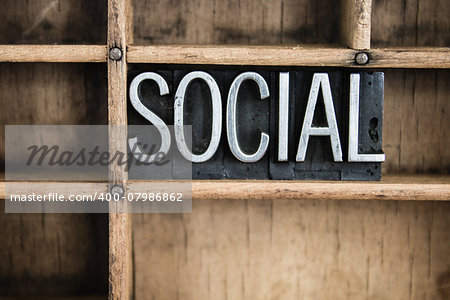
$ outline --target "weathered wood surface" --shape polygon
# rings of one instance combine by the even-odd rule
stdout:
[[[127,132],[125,126],[127,122],[127,66],[126,59],[127,35],[130,29],[128,18],[130,12],[131,4],[130,0],[108,0],[108,49],[119,48],[122,53],[120,60],[108,59],[108,124],[112,126],[109,131],[109,146],[110,153],[115,153],[119,151],[123,153],[127,153],[126,140]],[[131,221],[126,211],[126,201],[110,202],[109,227],[109,299],[131,299],[132,295],[131,226]],[[114,185],[121,185],[126,194],[126,186],[127,174],[122,166],[116,165],[109,165],[109,189]]]
[[[385,172],[424,173],[441,173],[448,174],[450,170],[450,131],[449,127],[450,111],[450,71],[446,70],[407,70],[390,70],[385,73],[385,101],[383,134],[384,142],[383,147],[387,158],[383,167]]]
[[[95,294],[107,294],[107,215],[79,215],[33,214],[28,215],[4,214],[4,202],[1,201],[0,223],[1,227],[0,260],[0,296],[59,296]],[[4,166],[4,124],[107,124],[106,77],[104,66],[79,64],[1,64],[0,69],[0,102],[1,138],[0,163]],[[106,6],[100,2],[84,1],[8,1],[2,1],[0,16],[0,44],[59,43],[104,44],[106,39]],[[25,62],[52,61],[59,62],[106,61],[106,47],[79,46],[70,48],[54,46],[40,48],[16,46],[1,46],[1,61],[20,61]]]
[[[133,1],[136,9],[134,16],[135,39],[137,44],[270,44],[339,43],[340,16],[341,8],[338,1],[289,0],[277,1],[235,1],[231,2],[187,0],[182,2],[160,2],[153,0]],[[5,0],[0,13],[0,30],[5,33],[0,38],[0,44],[46,43],[91,44],[103,44],[106,39],[106,1],[75,1],[47,0],[43,1]],[[430,1],[418,0],[403,1],[399,0],[373,0],[372,40],[375,46],[449,46],[450,23],[448,19],[449,3],[445,0]]]
[[[192,181],[192,195],[195,200],[205,200],[213,198],[217,200],[242,199],[266,199],[277,200],[290,199],[303,200],[307,199],[314,200],[324,199],[335,200],[343,199],[348,200],[416,200],[420,201],[429,200],[435,200],[450,201],[450,177],[445,175],[406,175],[385,175],[380,182],[341,182],[319,181],[269,181],[247,180],[226,180],[206,181],[198,180]],[[47,193],[54,192],[66,196],[77,193],[83,195],[98,195],[106,190],[107,183],[97,182],[75,182],[71,183],[57,182],[24,182],[22,188],[14,182],[9,188],[9,193],[16,192],[28,195],[34,192]],[[152,192],[147,190],[145,181],[132,180],[128,182],[130,192]],[[5,187],[5,182],[0,182],[0,199],[4,199],[6,194]],[[15,189],[20,187],[20,191]]]
[[[427,172],[448,174],[450,170],[450,159],[448,119],[450,118],[450,89],[448,84],[450,80],[450,72],[446,70],[387,70],[385,74],[385,101],[384,146],[387,160],[384,166],[384,172],[397,172],[420,173]],[[443,0],[432,1],[416,0],[403,1],[397,0],[373,0],[372,33],[372,42],[375,47],[450,46],[450,24],[449,20],[450,2]],[[442,48],[443,52],[431,54],[424,53],[421,57],[410,57],[410,67],[419,62],[434,59],[448,58],[450,54],[449,48]],[[396,54],[392,53],[390,59],[393,64],[397,64]]]
[[[127,29],[126,22],[126,2],[129,0],[109,0],[108,5],[108,49],[118,48],[122,57],[118,60],[113,60],[108,55],[108,124],[117,127],[109,133],[114,134],[110,139],[110,150],[112,154],[118,151],[126,154],[126,130],[124,131],[127,120],[127,66],[126,59],[127,55],[126,50],[127,45],[126,38]],[[110,169],[110,177],[115,184],[124,184],[127,178],[123,168],[117,165],[112,165]]]
[[[135,256],[135,298],[178,299],[362,299],[449,299],[448,202],[415,203],[411,202],[354,201],[286,200],[276,201],[268,197],[264,200],[217,200],[194,201],[192,215],[137,215],[133,217]],[[386,78],[384,135],[387,157],[385,169],[389,171],[448,173],[448,136],[444,120],[448,119],[449,110],[444,99],[448,99],[448,71],[387,71]],[[406,11],[402,13],[388,8],[380,9],[379,1],[374,0],[373,39],[375,46],[433,46],[448,47],[448,17],[441,0],[432,10],[439,18],[427,17],[429,26],[421,22],[411,26],[411,30],[399,29],[397,23],[414,23],[416,18]],[[214,63],[214,54],[219,56],[218,60],[232,64],[264,64],[269,61],[280,62],[276,56],[295,64],[295,56],[279,50],[279,56],[267,55],[262,48],[251,52],[249,47],[237,54],[233,48],[213,47],[207,50],[195,48],[158,48],[159,53],[132,47],[129,53],[130,60],[162,63],[164,59],[174,63]],[[138,18],[135,37],[138,44],[213,44],[230,42],[214,37],[212,26],[204,26],[198,37],[182,31],[183,26],[176,27],[177,16],[170,22],[173,26],[157,26],[166,21],[159,19],[145,19],[143,13]],[[406,53],[395,49],[374,49],[370,67],[398,67],[448,68],[448,48],[431,53],[424,49]],[[233,43],[257,44],[271,35],[261,35],[249,41],[241,42],[236,38]],[[221,189],[221,195],[238,194],[238,186]],[[399,183],[399,195],[405,196],[411,186]],[[426,2],[402,1],[411,9]],[[345,190],[361,191],[366,188],[353,185]],[[211,188],[210,198],[218,188],[202,184],[203,189]],[[293,38],[285,43],[304,43],[300,38]],[[155,26],[141,26],[142,22],[155,22]],[[342,61],[352,63],[353,55],[349,55]],[[416,83],[413,77],[426,79],[424,83]],[[297,60],[312,59],[308,55]],[[162,28],[166,28],[165,33],[157,33]],[[334,62],[342,58],[335,54]],[[271,42],[279,45],[281,39]],[[247,189],[245,197],[252,195]],[[165,16],[160,11],[154,15]],[[325,60],[328,56],[318,55]],[[387,5],[392,1],[382,1]],[[425,32],[434,28],[432,33]]]
[[[135,13],[134,17],[135,41],[137,45],[162,44],[223,44],[264,45],[319,43],[340,43],[341,19],[341,3],[337,1],[288,0],[280,1],[205,1],[193,0],[160,2],[155,0],[134,1]],[[430,1],[420,0],[372,0],[372,39],[374,47],[397,46],[449,46],[450,41],[449,2],[445,0]],[[360,27],[367,29],[368,24],[369,1],[350,0],[363,9]],[[367,34],[358,39],[366,44],[368,30],[356,31]]]
[[[196,200],[214,199],[219,201],[235,199],[262,200],[283,200],[287,199],[302,200],[380,200],[432,200],[450,201],[450,177],[431,177],[415,176],[405,179],[387,176],[387,180],[379,182],[341,182],[319,181],[277,181],[273,180],[267,182],[255,180],[232,180],[192,181],[192,197]],[[129,192],[152,192],[146,188],[145,182],[131,181],[129,185]],[[432,181],[425,182],[427,179]]]
[[[1,226],[0,259],[0,295],[52,295],[56,296],[86,293],[101,294],[107,292],[107,216],[37,214],[21,215],[4,213],[4,202],[1,201],[0,222]],[[0,118],[4,124],[106,124],[107,118],[105,76],[104,66],[83,64],[1,64],[0,69]],[[1,145],[1,163],[4,164],[4,127],[2,124]]]
[[[447,0],[436,0],[432,1],[424,0],[373,0],[372,27],[372,41],[373,47],[431,47],[450,47],[450,2]]]
[[[439,69],[443,68],[446,69],[450,68],[450,48],[446,47],[430,48],[422,48],[378,48],[368,51],[370,59],[369,63],[361,67],[390,68],[430,68]]]
[[[133,237],[135,269],[135,299],[342,299],[448,299],[450,279],[450,257],[448,253],[450,236],[449,227],[450,202],[432,202],[360,201],[336,201],[248,200],[219,201],[213,200],[193,201],[193,214],[145,214],[133,215]]]
[[[135,215],[134,222],[136,297],[144,300],[153,294],[158,299],[222,299],[308,298],[339,299],[449,299],[449,202],[430,202],[266,200],[256,201],[236,200],[222,201],[194,201],[193,215]],[[239,1],[227,2],[219,1],[174,1],[136,0],[135,35],[137,44],[259,44],[340,43],[340,1]],[[92,237],[92,228],[86,229],[91,219],[81,215],[73,217],[0,215],[8,230],[2,230],[1,262],[8,262],[12,254],[14,264],[7,274],[29,274],[20,283],[32,294],[47,291],[68,296],[74,290],[91,290],[85,284],[105,287],[104,276],[98,272],[107,268],[97,265],[105,253],[86,263],[84,254],[91,253],[106,233]],[[393,70],[386,73],[384,144],[387,154],[386,171],[448,173],[450,160],[448,148],[449,133],[445,122],[448,118],[448,71],[425,71]],[[106,111],[90,107],[106,103],[101,80],[90,81],[93,77],[106,78],[103,72],[79,65],[20,65],[4,64],[0,76],[2,109],[0,113],[2,124],[31,124],[106,123]],[[106,1],[46,1],[7,0],[0,11],[0,43],[56,43],[103,44],[106,39]],[[373,0],[372,41],[374,47],[449,46],[448,1],[400,0]],[[383,67],[398,67],[398,60],[413,66],[448,68],[448,49],[438,55],[416,52],[416,56],[407,56],[384,62]],[[37,278],[51,278],[49,285],[33,280]],[[80,272],[67,277],[62,273],[70,270]],[[410,186],[398,184],[399,193]],[[200,58],[178,57],[179,61]],[[8,282],[11,294],[15,285]],[[345,60],[352,64],[353,54]],[[59,270],[57,258],[65,269]],[[90,102],[83,96],[92,94]],[[39,228],[44,221],[46,231]],[[8,263],[0,266],[2,272]]]
[[[0,44],[105,44],[106,40],[106,25],[107,21],[106,6],[106,0],[95,1],[85,0],[42,0],[38,1],[20,0],[3,0],[0,12]]]
[[[318,45],[305,47],[253,46],[244,46],[240,47],[234,46],[128,46],[128,61],[132,63],[157,63],[239,65],[310,66],[328,66],[366,68],[450,68],[450,48],[377,48],[369,50],[370,62],[365,66],[355,65],[354,58],[358,51],[342,48],[333,48]],[[108,54],[107,46],[69,45],[0,45],[0,62],[106,62]]]
[[[0,199],[5,199],[7,194],[31,195],[34,193],[48,194],[49,193],[57,193],[58,195],[62,195],[67,198],[70,195],[84,195],[87,197],[91,197],[94,199],[99,197],[100,193],[105,193],[108,187],[106,182],[51,182],[47,181],[17,182],[12,181],[4,182],[3,179],[0,185]],[[6,185],[10,185],[7,188]]]
[[[370,60],[367,65],[356,65],[354,56],[359,52],[351,49],[320,46],[297,47],[265,46],[179,46],[128,46],[128,62],[135,63],[205,64],[232,65],[291,66],[319,66],[369,68],[450,68],[450,48],[408,48],[372,49],[368,51]]]
[[[0,260],[0,298],[6,296],[21,296],[25,298],[37,296],[54,296],[96,294],[106,294],[107,288],[107,257],[108,253],[107,242],[107,215],[71,214],[4,214],[5,204],[1,199],[0,204],[0,225],[1,229]]]
[[[106,62],[107,56],[107,46],[83,45],[0,45],[0,62]]]
[[[342,27],[343,41],[345,45],[353,49],[370,49],[371,35],[371,20],[372,0],[344,0],[342,3],[341,25]]]
[[[212,1],[191,0],[175,1],[140,0],[134,2],[134,42],[139,45],[150,44],[229,44],[256,45],[302,44],[321,43],[340,43],[340,1],[295,0],[267,1],[252,0]]]
[[[210,64],[233,65],[268,65],[297,66],[301,65],[310,66],[335,66],[352,65],[356,52],[350,49],[336,48],[328,48],[321,46],[295,47],[283,46],[187,46],[180,45],[178,46],[130,46],[128,49],[128,61],[131,63],[160,63],[183,64]]]
[[[27,125],[31,124],[42,125],[99,124],[107,124],[106,77],[104,66],[92,64],[0,64],[0,71],[0,118],[1,122],[0,147],[0,164],[3,170],[5,155],[5,144],[4,125]]]

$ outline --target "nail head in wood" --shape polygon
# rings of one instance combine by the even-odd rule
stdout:
[[[109,56],[111,60],[117,61],[121,60],[122,56],[122,51],[121,49],[117,47],[112,47],[109,52]]]
[[[356,64],[360,65],[364,65],[368,63],[369,61],[369,57],[367,53],[363,52],[360,52],[355,55],[355,60]]]
[[[110,191],[112,195],[119,194],[121,196],[123,195],[124,191],[123,187],[120,185],[114,185],[112,186]]]

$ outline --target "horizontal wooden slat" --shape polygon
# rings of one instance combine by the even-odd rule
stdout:
[[[370,59],[369,64],[361,66],[354,63],[354,57],[360,51],[344,48],[306,47],[251,46],[128,46],[128,63],[182,64],[198,64],[231,65],[292,66],[318,66],[372,68],[450,68],[450,48],[419,48],[397,49],[373,49],[368,51]]]
[[[413,175],[399,176],[390,175],[384,176],[381,182],[350,182],[328,181],[279,181],[245,180],[223,180],[205,181],[197,180],[192,182],[192,192],[194,200],[211,199],[223,200],[232,199],[302,199],[355,200],[429,200],[450,201],[450,176],[423,176]],[[17,193],[27,194],[56,192],[61,195],[78,194],[92,195],[107,192],[107,183],[89,183],[35,182],[24,182],[19,191],[17,187]],[[147,183],[143,181],[128,181],[128,193],[140,192],[151,192],[146,190]],[[0,198],[5,198],[5,184],[3,181],[0,185]]]
[[[254,200],[277,199],[346,200],[439,200],[446,201],[450,200],[450,177],[429,178],[419,177],[388,177],[384,180],[379,182],[350,182],[328,181],[269,181],[247,180],[213,181],[194,181],[192,185],[193,200],[210,199],[222,200],[243,199]],[[129,192],[145,192],[145,183],[131,182],[129,185]]]
[[[108,190],[108,184],[105,182],[100,182],[96,183],[92,182],[34,182],[0,182],[0,199],[5,199],[6,193],[11,194],[30,195],[34,193],[37,194],[41,194],[56,193],[65,197],[72,195],[89,195],[93,197],[97,196],[101,193],[106,193]],[[8,185],[8,191],[6,191],[6,185]]]
[[[428,184],[412,183],[395,183],[382,182],[378,184],[368,183],[328,182],[299,182],[271,181],[263,183],[254,181],[250,182],[230,182],[226,185],[220,182],[198,183],[193,183],[193,199],[219,199],[223,200],[240,199],[250,199],[254,200],[263,199],[291,199],[332,200],[441,200],[446,201],[450,200],[450,183],[446,184],[436,184],[432,183]],[[133,184],[129,189],[133,191]]]
[[[76,62],[81,63],[86,62],[106,62],[107,54],[107,47],[102,45],[0,45],[0,62]]]
[[[252,65],[309,66],[340,66],[353,64],[353,59],[356,52],[350,49],[338,48],[304,47],[255,46],[187,46],[182,45],[178,46],[128,46],[128,63],[135,63],[182,64],[206,64],[229,65]]]
[[[443,47],[441,48],[413,48],[403,49],[399,48],[373,49],[369,50],[370,56],[370,61],[367,67],[392,68],[450,68],[450,47]]]
[[[332,48],[308,46],[304,47],[252,46],[129,46],[127,55],[129,63],[182,64],[242,65],[281,66],[306,66],[372,68],[450,68],[450,48],[400,48],[372,49],[368,51],[370,58],[369,64],[361,66],[355,64],[354,57],[359,51],[345,48]],[[0,45],[0,62],[106,62],[107,52],[107,47],[99,45]]]

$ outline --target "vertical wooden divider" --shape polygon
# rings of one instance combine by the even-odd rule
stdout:
[[[118,151],[126,154],[127,124],[127,71],[126,50],[128,38],[130,31],[131,0],[108,0],[108,59],[108,93],[109,147],[112,155]],[[110,201],[109,226],[109,299],[132,299],[132,252],[131,229],[131,219],[127,211],[126,195],[127,191],[127,174],[122,166],[116,165],[110,165],[109,174],[109,190],[112,194],[117,193],[124,195],[126,200]],[[110,49],[114,49],[112,54]]]
[[[343,0],[342,14],[342,18],[341,22],[343,37],[345,45],[353,49],[359,50],[370,49],[371,35],[371,18],[372,0]]]

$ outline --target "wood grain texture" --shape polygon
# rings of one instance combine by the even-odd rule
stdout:
[[[295,299],[356,299],[448,299],[450,282],[449,227],[450,202],[344,201],[299,200],[240,200],[221,201],[211,200],[193,201],[193,214],[133,214],[133,238],[135,269],[135,299]]]
[[[107,125],[106,74],[105,65],[97,64],[17,64],[7,63],[0,65],[0,111],[0,166],[4,171],[5,145],[4,125],[28,125],[32,124],[39,125]]]
[[[380,182],[301,181],[295,181],[289,180],[283,181],[247,180],[211,180],[207,181],[199,180],[192,181],[192,195],[194,200],[205,200],[209,199],[224,200],[236,199],[265,200],[281,200],[285,199],[306,200],[316,200],[320,199],[337,200],[417,200],[421,201],[432,200],[450,201],[450,177],[442,175],[385,175]],[[106,188],[106,183],[74,182],[70,183],[58,182],[27,182],[21,183],[7,182],[9,192],[20,192],[24,194],[57,192],[62,195],[78,194],[85,195],[93,195],[103,193]],[[150,192],[146,181],[128,181],[128,193],[135,193]],[[5,182],[0,182],[0,199],[5,199]]]
[[[320,66],[366,68],[450,68],[450,48],[415,48],[393,49],[373,49],[369,51],[370,62],[366,65],[362,66],[355,64],[354,58],[358,51],[344,48],[329,48],[321,46],[297,47],[262,46],[189,46],[177,45],[179,46],[129,46],[128,51],[128,62],[132,63],[181,64],[206,64],[229,65],[292,66]]]
[[[290,47],[268,46],[180,46],[130,46],[128,49],[128,62],[133,63],[161,63],[184,64],[210,64],[233,65],[283,65],[296,66],[300,65],[321,66],[334,66],[351,65],[353,61],[355,52],[349,49],[336,48],[310,47]]]
[[[450,157],[448,143],[450,139],[450,134],[447,126],[450,108],[448,103],[450,92],[448,85],[450,78],[450,71],[425,70],[391,70],[386,72],[385,81],[385,109],[384,144],[387,160],[384,168],[386,172],[421,172],[446,173],[450,172]],[[450,46],[450,24],[448,16],[450,11],[450,2],[438,0],[434,1],[412,0],[405,1],[397,0],[390,1],[380,0],[373,0],[372,41],[375,46],[385,47],[436,46]],[[410,67],[414,67],[416,63],[438,58],[447,61],[450,54],[449,48],[441,48],[443,52],[424,53],[420,56],[410,57]],[[380,59],[394,66],[397,62],[396,56],[402,54],[391,53],[391,55]],[[442,62],[444,68],[449,68],[448,63]],[[372,56],[378,56],[375,50]]]
[[[450,20],[448,16],[450,15],[450,2],[446,0],[436,0],[432,1],[422,0],[373,0],[372,31],[372,42],[374,47],[431,47],[450,47]]]
[[[372,0],[344,0],[342,3],[342,32],[345,45],[353,49],[357,49],[361,50],[366,49],[370,49],[371,33],[371,22]]]
[[[323,197],[337,198],[329,183],[290,182],[291,188],[269,190],[283,200],[269,199],[264,181],[259,188],[251,183],[235,183],[233,190],[226,186],[218,186],[223,201],[212,200],[215,182],[208,186],[198,182],[203,200],[194,202],[193,213],[184,215],[134,215],[135,299],[361,299],[450,299],[449,241],[449,202],[375,201],[321,201]],[[339,1],[206,1],[194,0],[175,1],[135,0],[135,36],[137,44],[259,44],[338,43],[340,27]],[[84,215],[55,217],[35,215],[29,216],[5,215],[0,247],[2,256],[0,270],[18,279],[31,295],[43,290],[50,294],[65,295],[102,286],[100,272],[105,269],[99,262],[105,254],[92,255],[97,243],[104,246],[106,233],[92,234],[94,219]],[[386,111],[384,136],[387,156],[386,171],[448,173],[450,157],[448,147],[448,71],[427,71],[394,70],[386,73]],[[74,65],[9,65],[3,65],[3,91],[2,120],[9,124],[23,122],[37,123],[94,122],[97,116],[94,108],[90,114],[77,113],[90,110],[84,103],[93,90],[96,96],[103,84],[88,80],[96,70]],[[4,43],[104,43],[106,30],[98,20],[105,20],[105,9],[96,14],[94,8],[102,1],[29,1],[6,1],[6,9],[0,12]],[[374,0],[373,42],[377,47],[449,46],[448,1],[402,0]],[[285,62],[293,65],[320,66],[319,58],[333,66],[352,66],[355,51],[348,49],[345,56],[321,53],[314,48],[305,59],[302,52],[276,51],[267,54],[264,49],[247,47],[246,60],[242,60],[229,48],[231,56],[212,47],[207,52],[154,48],[162,53],[145,52],[136,57],[144,62],[166,62],[175,53],[175,63],[233,63],[267,65]],[[366,199],[386,195],[400,199],[439,199],[448,194],[448,179],[415,176],[410,180],[403,178],[368,186],[351,184],[340,187],[342,196]],[[110,298],[127,298],[130,290],[130,219],[124,214],[110,214]],[[373,49],[370,67],[390,67],[449,68],[448,48],[404,52],[391,49]],[[122,92],[126,76],[118,79],[117,74],[126,74],[126,68],[109,62],[110,85],[116,96]],[[250,188],[243,197],[247,198],[254,191],[260,200],[230,199],[229,193],[237,195],[241,186]],[[112,96],[109,101],[114,115],[119,115],[124,103]],[[114,26],[121,32],[112,45],[126,46],[122,37],[123,28]],[[9,281],[7,293],[18,294],[14,284]],[[81,74],[72,74],[75,83],[65,84],[69,74],[75,70]],[[94,13],[80,13],[78,6],[87,8]],[[123,119],[110,119],[111,123],[122,124]],[[52,278],[48,283],[34,278]],[[21,85],[24,77],[30,86]],[[55,2],[61,9],[54,13]],[[37,102],[28,107],[37,94]]]
[[[420,48],[386,48],[372,49],[368,51],[370,59],[369,63],[363,67],[388,68],[423,68],[446,69],[450,68],[450,48],[441,47],[439,48]]]
[[[413,182],[394,180],[371,183],[365,182],[299,181],[279,181],[273,180],[269,181],[247,180],[222,180],[193,181],[192,186],[192,197],[197,200],[209,199],[224,200],[240,199],[255,200],[281,200],[285,199],[310,200],[324,199],[331,200],[349,199],[358,200],[375,200],[379,199],[394,200],[437,200],[450,201],[450,177],[443,178],[444,182],[436,183],[421,183],[420,177],[416,177]],[[129,192],[152,192],[146,189],[146,184],[137,182],[129,182]]]
[[[11,296],[22,297],[19,299],[28,299],[37,296],[59,297],[68,296],[102,295],[107,296],[107,265],[108,261],[107,234],[108,219],[106,214],[8,214],[4,213],[5,203],[1,199],[0,204],[0,224],[1,228],[0,259],[0,298]]]
[[[274,1],[266,0],[237,0],[225,1],[213,0],[209,1],[197,0],[168,1],[146,0],[135,0],[134,5],[134,40],[137,45],[162,44],[220,44],[265,45],[327,43],[339,43],[340,17],[340,5],[339,1],[289,0]]]
[[[116,60],[108,59],[108,110],[109,114],[108,123],[110,125],[109,136],[110,153],[115,153],[119,151],[122,153],[127,153],[126,141],[127,133],[126,127],[127,121],[127,92],[127,63],[126,65],[127,34],[130,30],[127,18],[131,5],[129,0],[108,0],[108,35],[107,37],[109,50],[116,47],[122,50],[122,56],[120,60]],[[132,299],[132,292],[131,229],[131,222],[127,212],[126,201],[110,202],[109,227],[109,299]],[[122,186],[124,191],[126,191],[126,186],[127,174],[124,169],[124,166],[114,165],[109,165],[109,186],[118,185]]]
[[[110,137],[110,146],[112,153],[119,151],[126,154],[126,131],[124,127],[127,123],[127,116],[126,112],[127,106],[127,66],[126,62],[127,54],[126,50],[127,44],[126,36],[127,32],[127,26],[126,9],[128,0],[109,0],[108,5],[108,49],[119,48],[122,52],[122,56],[120,60],[113,60],[108,57],[108,124],[116,128],[110,132],[113,136]],[[110,176],[114,184],[123,184],[126,180],[126,174],[122,168],[118,166],[114,166],[110,171]]]
[[[130,46],[127,53],[129,63],[168,63],[191,64],[254,65],[313,66],[334,66],[368,68],[450,68],[450,48],[382,48],[369,50],[370,62],[363,66],[355,65],[354,56],[359,52],[348,49],[338,48],[329,48],[322,46],[294,47],[264,46],[244,46],[240,47],[234,46]],[[106,62],[108,53],[107,46],[66,45],[0,45],[0,62]]]
[[[106,40],[106,0],[95,1],[83,0],[3,0],[0,12],[0,44],[105,44]]]
[[[450,70],[388,70],[385,75],[385,113],[383,131],[384,150],[386,154],[386,162],[383,167],[385,172],[428,173],[450,173],[450,150],[449,146],[450,136],[449,122],[450,116]]]
[[[0,62],[106,62],[108,50],[106,46],[70,45],[0,45]]]

